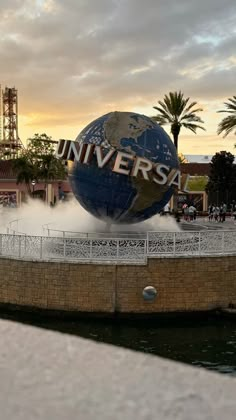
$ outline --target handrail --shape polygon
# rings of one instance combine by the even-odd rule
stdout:
[[[77,238],[42,236],[36,236],[13,234],[0,234],[0,256],[24,259],[45,260],[55,261],[54,260],[82,262],[97,262],[122,263],[145,263],[148,258],[197,256],[216,255],[236,255],[236,230],[214,230],[208,231],[154,232],[147,232],[144,237],[137,238],[125,237],[114,237],[106,238],[98,236],[93,238],[89,237]]]
[[[65,237],[73,238],[71,237],[78,238],[141,238],[141,237],[145,238],[146,236],[146,232],[132,232],[134,231],[126,232],[81,232],[68,230],[52,229],[48,227],[48,226],[53,223],[49,223],[42,226],[43,230],[46,231],[48,236],[60,236],[58,235],[59,233],[61,237],[67,238]]]

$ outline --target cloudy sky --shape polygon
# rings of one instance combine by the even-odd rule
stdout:
[[[206,133],[199,131],[198,136],[182,130],[179,145],[180,152],[187,154],[213,154],[221,149],[235,152],[236,137],[232,135],[225,139],[216,135],[217,125],[224,114],[216,114],[217,110],[222,109],[224,100],[236,94],[236,0],[69,0],[0,0],[0,81],[2,86],[17,87],[19,94],[19,104],[20,136],[23,141],[36,132],[44,132],[56,139],[61,138],[74,139],[82,128],[93,119],[110,111],[118,110],[139,112],[150,116],[156,114],[152,108],[163,95],[173,90],[182,90],[185,95],[198,102],[205,109],[201,116],[205,123]]]

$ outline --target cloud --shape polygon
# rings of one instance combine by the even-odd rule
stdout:
[[[1,81],[3,85],[14,85],[18,88],[20,97],[20,110],[23,115],[28,117],[26,130],[33,126],[40,128],[45,124],[45,132],[48,126],[58,137],[61,125],[68,126],[69,134],[71,124],[85,125],[92,118],[115,109],[139,109],[149,113],[156,101],[169,91],[182,89],[188,95],[206,105],[211,101],[215,101],[219,109],[225,99],[234,94],[236,57],[235,48],[236,35],[235,26],[236,11],[235,0],[205,0],[201,2],[190,0],[145,0],[70,0],[0,0],[0,31]]]

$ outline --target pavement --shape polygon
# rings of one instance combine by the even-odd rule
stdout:
[[[236,223],[234,219],[230,218],[231,217],[226,218],[225,222],[221,223],[222,222],[209,221],[208,218],[203,218],[197,217],[196,221],[188,222],[181,220],[180,225],[181,229],[184,230],[191,230],[195,231],[204,230],[236,230]]]
[[[215,373],[167,360],[154,356],[87,340],[82,338],[25,325],[7,320],[0,320],[0,334],[1,338],[0,355],[0,394],[1,420],[65,420],[69,419],[88,420],[191,420],[236,420],[236,378]]]

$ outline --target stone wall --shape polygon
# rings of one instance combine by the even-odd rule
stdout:
[[[105,265],[23,261],[8,259],[0,259],[0,303],[26,306],[39,308],[71,311],[111,313],[115,312],[130,313],[140,313],[186,311],[201,311],[226,307],[230,304],[236,305],[236,256],[216,257],[170,258],[149,259],[147,265]],[[153,286],[157,289],[158,295],[154,302],[145,302],[142,295],[143,288],[149,285]]]

